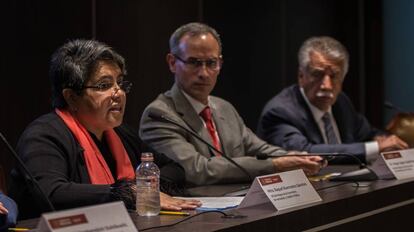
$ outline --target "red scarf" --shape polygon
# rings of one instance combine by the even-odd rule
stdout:
[[[111,184],[115,182],[110,170],[100,151],[87,130],[85,128],[68,110],[63,110],[55,109],[55,111],[60,117],[71,131],[84,150],[84,157],[90,179],[92,184]],[[111,152],[115,160],[117,172],[117,179],[126,179],[133,180],[135,176],[133,168],[128,155],[119,137],[113,129],[111,129],[104,132],[105,139],[108,143]]]

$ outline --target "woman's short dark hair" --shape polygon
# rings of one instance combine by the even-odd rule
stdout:
[[[77,40],[69,41],[55,51],[51,58],[50,65],[49,76],[52,88],[52,108],[63,108],[67,106],[67,103],[64,98],[62,93],[63,89],[68,88],[75,90],[77,94],[81,94],[84,85],[91,77],[94,72],[99,61],[112,61],[118,65],[124,75],[126,75],[126,70],[124,58],[107,45],[101,42],[93,40],[83,40],[79,39]]]

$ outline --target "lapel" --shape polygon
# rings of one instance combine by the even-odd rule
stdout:
[[[296,85],[294,89],[295,95],[296,95],[296,99],[298,99],[298,104],[302,106],[297,108],[302,110],[299,112],[301,120],[303,123],[303,128],[306,132],[307,136],[313,143],[320,144],[324,143],[322,132],[314,118],[312,113],[302,94],[301,93],[298,85]]]
[[[186,123],[189,128],[199,135],[206,141],[211,145],[213,144],[210,136],[201,119],[187,99],[182,93],[176,84],[174,84],[171,90],[171,96],[175,106],[177,113],[181,116],[182,120]],[[210,149],[204,144],[198,147],[202,151],[207,151],[201,154],[211,153]],[[202,143],[195,138],[193,139],[198,143]]]
[[[226,118],[222,109],[219,109],[214,97],[210,98],[211,103],[211,107],[214,121],[218,135],[219,138],[222,151],[224,154],[228,154],[225,152],[229,150],[225,147],[226,142],[226,138],[229,138],[230,134],[227,134],[232,131],[236,131],[225,127],[230,124],[226,124]]]

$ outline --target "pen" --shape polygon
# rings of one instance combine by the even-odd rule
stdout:
[[[158,214],[163,215],[172,215],[183,216],[187,216],[191,215],[187,212],[173,211],[160,211],[160,213]]]
[[[30,229],[26,228],[8,228],[8,231],[27,231]]]

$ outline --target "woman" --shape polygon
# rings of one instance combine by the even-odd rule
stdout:
[[[125,110],[126,96],[131,87],[130,83],[124,79],[126,72],[124,59],[111,48],[100,42],[88,40],[76,40],[67,43],[57,50],[52,57],[49,75],[52,83],[52,98],[54,111],[39,118],[29,125],[20,138],[17,148],[19,154],[40,185],[42,190],[49,199],[56,209],[62,209],[102,203],[117,200],[123,200],[128,208],[134,208],[135,204],[134,187],[135,169],[139,162],[140,152],[136,146],[140,141],[131,137],[124,127],[120,127]],[[13,181],[10,193],[16,199],[23,217],[37,216],[39,212],[34,212],[31,206],[33,202],[28,196],[21,181]],[[186,201],[173,198],[161,192],[161,205],[162,209],[179,210],[184,208],[193,209],[201,204],[197,201]],[[161,169],[161,174],[165,171],[177,175],[182,171],[179,166],[164,156],[158,156],[165,161],[158,163]]]

